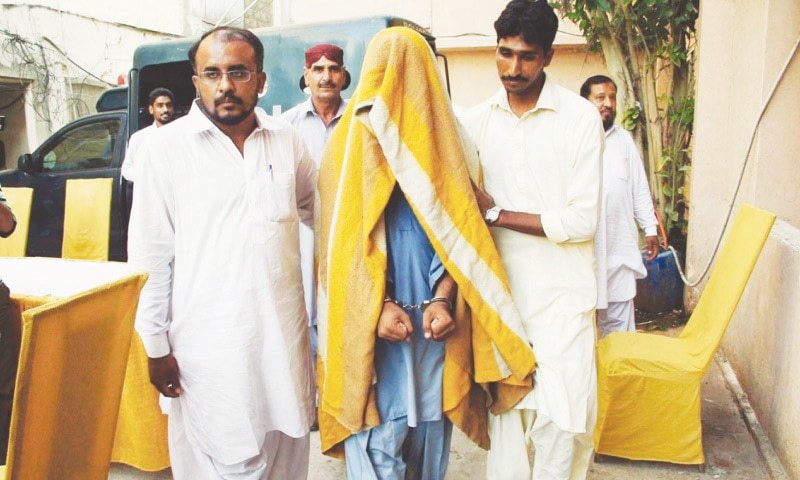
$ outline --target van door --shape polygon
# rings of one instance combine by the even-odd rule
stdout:
[[[69,124],[50,138],[31,155],[37,172],[29,172],[28,183],[34,190],[27,255],[60,257],[63,232],[64,210],[66,180],[74,178],[115,178],[115,185],[112,197],[111,238],[116,239],[124,235],[124,221],[117,212],[121,211],[119,190],[120,180],[120,159],[124,153],[125,113],[89,117]],[[124,244],[113,242],[109,247],[110,259],[124,259]]]

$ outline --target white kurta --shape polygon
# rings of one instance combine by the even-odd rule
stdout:
[[[539,237],[501,228],[491,229],[509,279],[514,300],[523,318],[525,329],[537,359],[534,390],[516,408],[533,408],[551,418],[562,430],[585,433],[595,393],[593,312],[596,299],[593,242],[597,222],[601,179],[602,127],[597,111],[590,103],[546,79],[536,107],[519,118],[512,113],[504,90],[469,111],[463,120],[478,147],[486,188],[500,207],[509,210],[540,214],[546,237]]]
[[[121,175],[126,179],[131,182],[135,181],[136,172],[135,169],[136,162],[135,157],[143,142],[157,130],[158,126],[154,123],[149,126],[142,129],[134,133],[130,138],[127,145],[125,158],[121,168]]]
[[[650,191],[642,161],[635,143],[630,134],[619,126],[615,125],[605,132],[606,139],[603,161],[603,212],[596,237],[595,247],[599,265],[598,274],[598,290],[601,294],[598,300],[598,308],[605,308],[607,302],[621,302],[631,300],[636,294],[636,279],[647,277],[647,273],[643,263],[639,246],[639,237],[636,223],[644,230],[646,236],[655,236],[657,224]]]
[[[312,158],[318,168],[321,162],[323,151],[329,137],[345,110],[348,101],[343,99],[333,120],[326,126],[314,108],[311,98],[308,99],[283,113],[282,118],[286,120],[296,128],[306,143]],[[313,230],[305,225],[300,225],[300,234],[301,266],[302,271],[305,300],[310,323],[316,325],[315,281],[314,270],[314,235]]]
[[[172,352],[178,361],[183,391],[179,400],[189,439],[195,447],[222,464],[232,464],[258,455],[266,432],[277,430],[295,438],[307,434],[314,413],[307,322],[302,293],[298,240],[298,217],[305,223],[311,223],[316,175],[316,169],[300,136],[287,122],[267,116],[259,107],[256,111],[258,126],[245,142],[242,156],[231,140],[212,124],[195,103],[188,115],[160,128],[137,155],[137,178],[129,231],[129,262],[150,274],[141,296],[135,324],[149,357],[160,357]]]

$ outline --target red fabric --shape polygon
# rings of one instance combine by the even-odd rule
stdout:
[[[306,50],[305,54],[306,68],[309,68],[323,56],[330,60],[342,65],[343,65],[343,50],[338,46],[330,44],[318,44]]]

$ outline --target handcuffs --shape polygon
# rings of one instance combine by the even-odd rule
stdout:
[[[417,304],[406,304],[396,299],[386,296],[384,299],[384,303],[392,303],[406,311],[420,310],[423,313],[432,303],[446,303],[449,312],[452,312],[452,302],[447,297],[434,297]]]

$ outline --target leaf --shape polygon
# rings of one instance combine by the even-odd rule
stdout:
[[[600,10],[604,12],[610,12],[611,8],[607,0],[597,0],[597,5]]]

